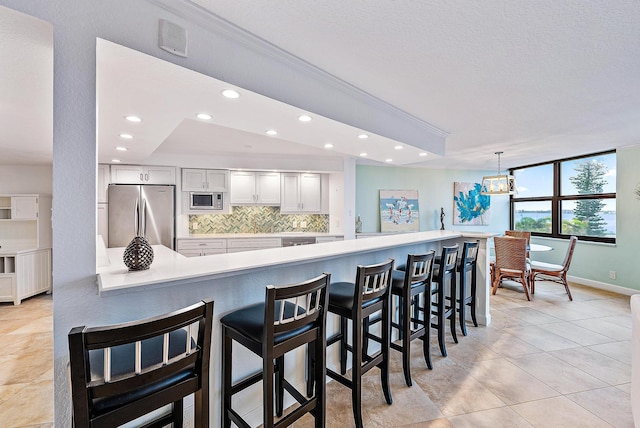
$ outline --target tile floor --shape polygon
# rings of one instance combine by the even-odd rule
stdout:
[[[21,305],[15,306],[11,303],[0,303],[0,428],[20,427],[35,427],[48,428],[53,427],[53,330],[52,313],[53,305],[52,296],[44,294],[23,301]]]
[[[365,375],[363,394],[363,416],[366,427],[564,427],[633,427],[630,405],[631,354],[631,321],[628,297],[576,285],[572,286],[574,301],[569,302],[561,287],[555,284],[537,283],[535,301],[527,302],[520,287],[507,285],[491,298],[493,323],[488,327],[468,327],[469,337],[459,336],[458,345],[447,335],[448,358],[440,357],[436,343],[432,341],[433,371],[427,370],[418,345],[413,347],[412,369],[413,387],[409,388],[404,383],[399,353],[393,351],[391,384],[394,404],[389,406],[384,401],[376,369]],[[22,305],[0,304],[0,427],[52,427],[52,296],[42,295],[24,301]],[[343,427],[352,425],[350,391],[335,382],[328,384],[327,427]],[[295,425],[299,427],[313,426],[312,419],[307,416]]]

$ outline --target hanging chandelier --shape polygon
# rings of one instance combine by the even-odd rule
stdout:
[[[501,174],[500,163],[500,157],[503,151],[495,152],[498,157],[498,171],[497,175],[489,176],[484,176],[482,180],[481,194],[488,195],[511,195],[517,192],[515,177],[507,174]]]

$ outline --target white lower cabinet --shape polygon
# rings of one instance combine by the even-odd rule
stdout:
[[[281,238],[239,238],[229,239],[227,243],[227,253],[231,253],[238,252],[255,250],[273,248],[281,247]]]
[[[0,256],[0,302],[12,302],[16,305],[19,305],[23,299],[45,292],[50,292],[52,287],[51,249],[39,249],[41,250],[26,251],[18,253],[14,255],[6,255]]]
[[[187,257],[194,257],[217,254],[222,254],[226,253],[227,241],[226,239],[212,239],[205,238],[201,239],[177,239],[177,251],[181,254]]]
[[[317,236],[316,239],[316,243],[321,243],[339,241],[345,240],[343,236]]]

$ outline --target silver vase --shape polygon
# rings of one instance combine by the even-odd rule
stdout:
[[[123,257],[124,264],[127,266],[130,271],[145,270],[149,268],[154,258],[154,253],[152,248],[147,239],[143,236],[135,236],[127,246],[124,252]]]

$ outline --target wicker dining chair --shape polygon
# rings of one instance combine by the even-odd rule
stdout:
[[[521,283],[528,301],[530,300],[529,289],[530,266],[527,261],[526,253],[527,249],[527,242],[526,238],[501,237],[494,237],[494,243],[496,259],[494,269],[494,276],[492,286],[492,294],[495,295],[502,280],[507,279]]]

